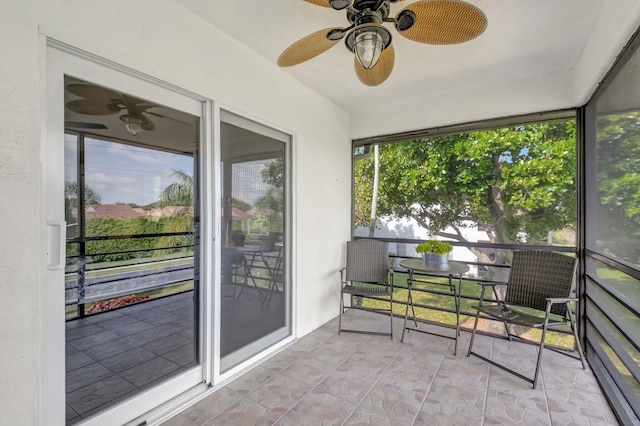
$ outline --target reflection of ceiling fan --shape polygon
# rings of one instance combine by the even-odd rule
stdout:
[[[310,3],[339,10],[346,9],[346,16],[351,25],[345,28],[335,27],[320,30],[301,39],[289,46],[278,58],[278,65],[284,67],[300,64],[324,52],[344,38],[346,47],[355,54],[354,64],[357,76],[365,85],[376,86],[385,81],[392,71],[395,58],[391,32],[381,24],[388,22],[393,23],[399,34],[411,40],[423,43],[439,45],[461,43],[474,39],[485,31],[487,24],[487,17],[478,7],[460,0],[421,0],[408,5],[393,18],[389,18],[390,4],[401,0],[303,0]]]
[[[66,87],[69,92],[82,98],[70,101],[66,103],[66,107],[70,110],[77,113],[88,115],[111,115],[124,111],[125,113],[119,117],[124,123],[127,130],[131,135],[136,136],[142,129],[150,131],[156,127],[147,114],[162,117],[164,116],[147,110],[149,109],[158,106],[138,98],[113,91],[112,90],[88,84],[76,83],[66,84]]]

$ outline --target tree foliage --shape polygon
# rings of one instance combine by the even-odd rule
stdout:
[[[161,232],[168,233],[176,233],[194,231],[195,224],[194,219],[194,180],[193,176],[181,170],[173,170],[172,175],[178,180],[166,187],[162,192],[158,200],[160,207],[171,206],[180,206],[187,207],[187,209],[166,221]],[[156,255],[163,255],[172,253],[180,249],[172,247],[184,246],[193,243],[193,236],[188,236],[177,235],[161,237],[157,240],[156,247],[164,249],[156,251]]]
[[[598,192],[597,231],[599,248],[621,258],[637,263],[640,258],[640,249],[637,243],[640,233],[640,112],[632,111],[599,117],[597,124],[597,182]]]
[[[171,222],[171,218],[153,218],[145,216],[141,217],[87,217],[85,227],[87,237],[98,236],[111,236],[157,234],[165,231],[167,224]],[[97,263],[102,262],[126,260],[139,257],[150,257],[154,255],[154,251],[144,251],[154,248],[158,242],[159,238],[148,237],[150,238],[131,238],[95,241],[86,241],[86,252],[91,261]]]
[[[177,178],[177,182],[170,183],[162,192],[159,201],[161,207],[168,206],[180,206],[193,207],[194,197],[194,185],[193,176],[181,170],[172,170],[172,176]]]
[[[545,240],[548,231],[574,226],[576,202],[575,189],[576,166],[575,121],[558,121],[458,134],[381,145],[380,178],[378,215],[399,218],[411,218],[433,234],[464,241],[462,230],[468,222],[486,226],[489,241],[500,243],[513,243],[520,232],[525,232],[531,240]],[[355,217],[357,225],[368,226],[373,180],[373,159],[368,158],[355,162]],[[448,228],[454,232],[444,232]]]
[[[260,171],[263,182],[269,186],[269,187],[266,193],[255,202],[255,207],[262,210],[269,209],[275,212],[282,212],[284,208],[284,194],[285,174],[284,161],[283,157],[278,157],[272,161],[265,163]]]
[[[284,192],[285,180],[285,166],[283,157],[278,157],[264,164],[260,170],[262,181],[269,186],[266,193],[255,202],[254,207],[260,212],[252,218],[252,229],[262,229],[262,232],[281,232],[283,228],[283,214],[285,206]]]
[[[70,208],[78,208],[78,201],[79,187],[77,181],[73,180],[65,181],[65,185],[64,189],[65,193],[65,200],[69,207]],[[84,202],[85,206],[95,205],[101,203],[101,199],[100,195],[96,192],[89,186],[85,184],[84,187]]]

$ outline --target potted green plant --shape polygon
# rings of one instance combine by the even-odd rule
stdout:
[[[428,240],[416,246],[416,253],[423,253],[423,259],[424,263],[448,263],[448,254],[453,248],[451,244],[447,242],[438,240]]]

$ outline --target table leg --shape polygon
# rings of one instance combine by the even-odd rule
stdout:
[[[460,335],[460,301],[461,279],[461,274],[458,278],[458,284],[457,289],[453,281],[453,276],[451,275],[449,276],[450,284],[454,293],[454,302],[456,314],[456,322],[455,333],[454,340],[455,338],[454,349],[454,357],[457,353],[458,339]]]
[[[401,338],[401,342],[405,341],[404,340],[405,333],[407,329],[407,321],[408,317],[409,303],[411,303],[412,308],[413,306],[411,290],[412,276],[412,272],[413,271],[409,270],[409,277],[407,281],[408,295],[406,303],[405,316],[404,315],[403,329]],[[415,318],[415,312],[414,314],[414,320]]]

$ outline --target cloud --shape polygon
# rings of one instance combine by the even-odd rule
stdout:
[[[85,183],[99,194],[104,204],[120,202],[144,205],[157,201],[164,188],[177,179],[172,175],[173,170],[182,170],[189,174],[193,174],[193,158],[188,156],[143,148],[112,142],[91,139],[87,143],[85,149]]]
[[[107,154],[116,157],[124,158],[128,160],[144,164],[164,164],[171,163],[171,158],[172,154],[141,148],[119,144],[111,144],[106,148]]]

